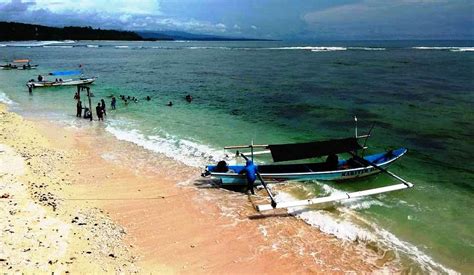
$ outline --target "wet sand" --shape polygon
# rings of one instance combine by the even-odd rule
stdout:
[[[22,271],[97,272],[216,273],[294,273],[398,271],[397,265],[361,244],[343,241],[323,233],[282,211],[261,215],[252,208],[254,203],[267,201],[262,190],[255,196],[249,197],[240,193],[216,188],[199,177],[200,171],[110,136],[99,122],[93,122],[92,126],[77,128],[60,126],[44,121],[27,121],[15,114],[7,112],[3,105],[0,109],[0,192],[2,209],[0,220],[2,245],[0,249],[0,271]]]

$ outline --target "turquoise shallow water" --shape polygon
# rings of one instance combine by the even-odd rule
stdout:
[[[391,169],[416,184],[414,189],[383,195],[342,206],[353,211],[366,222],[364,229],[382,238],[411,265],[415,262],[427,270],[447,271],[446,268],[465,273],[473,270],[474,244],[473,199],[474,189],[474,123],[474,54],[472,41],[332,42],[309,44],[277,42],[88,42],[62,44],[12,43],[0,48],[0,59],[30,58],[41,66],[36,71],[0,71],[0,100],[7,98],[14,102],[13,109],[28,115],[66,121],[77,126],[86,121],[75,119],[74,88],[36,89],[33,96],[28,95],[25,85],[26,80],[54,70],[72,70],[83,64],[85,74],[99,77],[92,89],[96,96],[93,100],[94,106],[101,97],[109,101],[108,95],[128,95],[140,98],[140,102],[125,105],[119,100],[117,111],[109,111],[104,127],[119,138],[134,142],[148,149],[171,156],[190,165],[200,166],[210,161],[215,162],[223,156],[222,146],[231,144],[296,142],[353,135],[353,116],[357,114],[361,132],[375,122],[374,135],[369,141],[370,151],[374,152],[388,148],[407,147],[410,152]],[[341,186],[330,182],[329,189],[310,182],[309,189],[314,192],[336,192],[340,190],[356,190],[388,184],[393,181],[383,175]],[[192,104],[184,100],[186,93],[194,97]],[[175,102],[173,107],[164,106],[169,101]],[[152,101],[142,100],[146,96],[152,96]],[[318,223],[323,230],[328,223]],[[344,236],[350,239],[353,232]]]

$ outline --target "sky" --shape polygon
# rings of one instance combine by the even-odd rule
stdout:
[[[139,30],[158,31],[168,30],[233,37],[243,37],[290,40],[350,40],[405,39],[474,39],[474,0],[469,0],[0,0],[0,21],[10,21],[55,26],[89,26],[105,29]]]

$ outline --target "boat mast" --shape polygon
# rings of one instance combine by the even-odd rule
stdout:
[[[252,138],[251,143],[251,147],[250,145],[251,153],[251,159],[253,163],[254,160],[254,149],[253,148],[254,142]]]
[[[355,124],[355,137],[358,138],[358,128],[357,121],[358,123],[357,117],[358,116],[354,116]]]

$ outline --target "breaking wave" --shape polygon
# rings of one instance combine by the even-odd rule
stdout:
[[[229,50],[234,49],[230,47],[216,46],[215,47],[209,46],[189,46],[191,47],[186,47],[184,48],[193,50],[198,49],[214,49]],[[238,49],[237,47],[236,49]]]
[[[317,228],[324,233],[333,235],[342,240],[363,243],[363,244],[376,243],[380,248],[392,250],[397,253],[402,253],[418,263],[424,271],[431,273],[435,273],[444,272],[450,274],[456,274],[456,272],[436,262],[430,257],[413,245],[398,238],[393,234],[375,224],[361,218],[353,209],[365,209],[374,205],[387,206],[374,198],[356,198],[341,202],[337,208],[340,213],[335,214],[325,210],[313,210],[309,211],[303,207],[293,207],[288,209],[288,213],[301,219],[310,225]],[[279,192],[275,198],[278,202],[296,200],[293,196],[284,192]],[[324,191],[331,194],[343,192],[326,185],[320,184]]]
[[[348,47],[349,50],[355,50],[372,51],[382,51],[386,50],[386,48],[378,47]]]
[[[59,45],[55,46],[57,45],[50,45],[52,46],[46,45],[42,47],[45,48],[73,48],[74,46]]]
[[[136,130],[123,130],[113,125],[105,127],[107,131],[112,134],[118,139],[134,143],[146,149],[154,152],[163,154],[170,158],[190,166],[197,167],[202,167],[207,164],[214,163],[223,159],[230,159],[221,150],[217,150],[205,145],[199,144],[193,141],[181,139],[166,134],[165,137],[157,136],[147,136]]]
[[[75,41],[71,40],[66,40],[64,41],[39,41],[21,42],[22,43],[15,42],[3,44],[4,45],[8,47],[41,47],[49,45],[62,44],[71,44],[76,43]]]
[[[413,47],[413,49],[422,50],[440,50],[444,51],[461,52],[469,52],[474,51],[474,47],[432,47],[420,46],[418,47]]]
[[[0,103],[3,103],[9,105],[15,104],[14,103],[5,93],[0,91]]]

